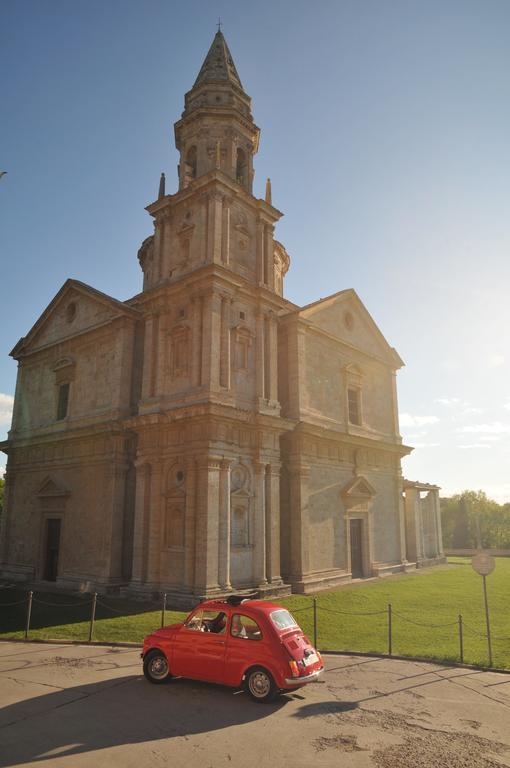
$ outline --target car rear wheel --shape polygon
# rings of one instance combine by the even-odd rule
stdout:
[[[155,684],[161,684],[167,682],[171,676],[167,659],[163,652],[157,649],[155,649],[150,651],[144,656],[143,667],[144,674],[148,681]]]
[[[247,673],[245,683],[245,688],[249,695],[257,702],[267,702],[272,700],[278,692],[273,679],[270,673],[262,667],[257,667],[252,669]]]

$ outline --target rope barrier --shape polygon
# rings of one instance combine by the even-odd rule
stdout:
[[[403,620],[413,624],[413,625],[430,628],[442,628],[454,626],[458,626],[458,621],[449,622],[449,623],[436,624],[417,622],[393,610],[393,616],[397,616]]]
[[[37,603],[43,605],[53,607],[63,608],[76,607],[83,607],[91,605],[91,601],[76,603],[55,603],[44,601],[34,597],[33,599],[33,603]]]
[[[380,615],[387,614],[387,610],[368,612],[351,612],[326,608],[317,604],[317,608],[328,613],[335,613],[344,615],[357,616],[367,616]]]
[[[19,601],[7,603],[0,603],[0,608],[5,607],[13,606],[23,604],[27,605],[26,604],[26,599],[24,599]]]
[[[482,632],[472,627],[464,622],[464,628],[467,628],[471,632],[477,636],[481,638],[487,638],[487,633],[483,631]],[[491,639],[502,641],[506,641],[510,642],[510,637],[506,636],[506,637],[491,634]]]
[[[106,604],[102,600],[97,599],[97,603],[107,609],[119,614],[126,615],[138,615],[146,610],[143,608],[137,611],[131,612],[115,608]],[[158,608],[162,608],[159,605]]]

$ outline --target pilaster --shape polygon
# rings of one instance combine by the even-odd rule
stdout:
[[[219,567],[219,584],[222,589],[231,589],[230,572],[230,546],[231,535],[230,531],[231,517],[230,490],[230,482],[231,460],[225,459],[220,462],[220,482],[219,505],[219,545],[218,549]]]
[[[266,526],[265,495],[266,491],[265,484],[265,463],[255,460],[254,465],[255,494],[254,505],[253,569],[253,579],[255,584],[260,586],[267,584],[266,569]]]

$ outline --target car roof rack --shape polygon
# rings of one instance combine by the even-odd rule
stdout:
[[[240,594],[228,596],[225,601],[228,604],[232,606],[237,606],[241,604],[241,603],[245,601],[254,599],[258,597],[258,592],[253,592],[253,593],[241,595]]]

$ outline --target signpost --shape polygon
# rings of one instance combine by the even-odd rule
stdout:
[[[489,662],[490,667],[493,667],[492,656],[492,652],[490,626],[486,581],[486,577],[494,571],[495,565],[495,559],[489,553],[479,552],[472,557],[471,566],[483,579],[483,585],[486,621],[488,646]]]

